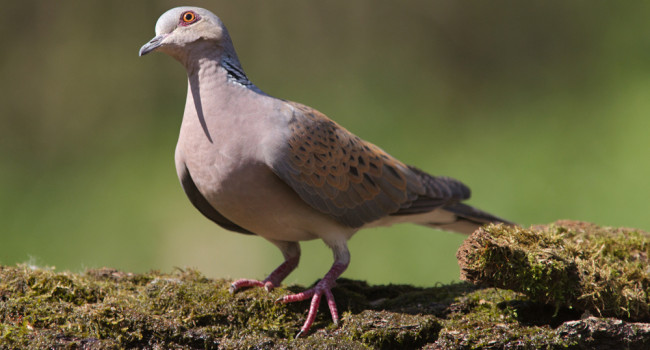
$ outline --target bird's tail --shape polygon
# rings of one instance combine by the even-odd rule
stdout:
[[[437,222],[423,223],[424,225],[448,231],[452,231],[466,234],[470,234],[483,225],[490,223],[502,223],[510,225],[516,225],[511,222],[498,217],[468,205],[460,203],[442,207],[440,210],[448,212],[455,216],[455,220],[443,223]]]

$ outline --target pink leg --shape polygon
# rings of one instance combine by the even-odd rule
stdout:
[[[245,287],[263,287],[268,291],[280,285],[280,284],[298,265],[300,258],[300,245],[296,242],[277,241],[271,240],[282,252],[285,259],[285,261],[279,266],[265,279],[261,281],[250,279],[240,279],[232,283],[228,291],[232,294],[238,290]]]
[[[301,293],[286,296],[277,300],[284,303],[301,301],[312,298],[307,318],[296,338],[308,332],[315,319],[319,306],[320,300],[323,294],[325,295],[334,325],[338,325],[339,319],[339,315],[331,289],[335,284],[336,279],[345,271],[348,266],[350,257],[346,246],[341,247],[333,247],[335,260],[331,268],[325,276],[317,283],[315,287],[307,290]]]

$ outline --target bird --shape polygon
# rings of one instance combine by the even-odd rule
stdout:
[[[351,258],[346,242],[360,229],[404,223],[413,223],[439,229],[469,234],[484,224],[511,222],[462,203],[470,197],[469,187],[450,177],[431,175],[413,166],[406,165],[377,146],[355,135],[322,113],[305,105],[268,95],[249,80],[240,63],[228,31],[219,17],[208,10],[196,7],[175,7],[162,14],[155,24],[155,36],[140,48],[139,57],[155,51],[169,55],[185,67],[188,79],[188,91],[175,154],[175,165],[181,185],[191,203],[208,219],[228,230],[262,237],[279,248],[285,260],[263,280],[238,279],[229,287],[230,294],[247,287],[275,288],[299,265],[301,241],[320,239],[332,250],[334,261],[329,271],[312,288],[277,299],[282,303],[311,300],[306,319],[296,337],[307,334],[315,319],[321,299],[326,298],[334,325],[339,324],[339,313],[331,290],[336,280],[348,267]]]

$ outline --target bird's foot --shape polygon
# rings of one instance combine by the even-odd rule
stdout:
[[[288,258],[265,279],[262,281],[250,279],[240,279],[232,283],[229,289],[229,293],[233,294],[241,288],[252,287],[257,287],[264,288],[267,292],[278,286],[291,271],[293,271],[298,264],[299,260],[299,254]]]
[[[321,298],[323,295],[326,297],[328,305],[334,325],[338,327],[339,319],[339,315],[335,301],[331,290],[335,283],[336,277],[338,277],[347,266],[347,264],[335,264],[326,276],[312,288],[300,293],[285,296],[275,301],[285,303],[307,300],[307,299],[311,298],[311,302],[307,318],[298,334],[295,336],[298,338],[309,331],[316,317],[318,310]]]
[[[242,288],[251,287],[257,287],[264,288],[268,292],[277,286],[274,283],[266,279],[262,281],[251,279],[240,279],[233,282],[229,289],[230,294],[234,294],[237,291]]]

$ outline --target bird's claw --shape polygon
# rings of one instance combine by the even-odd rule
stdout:
[[[249,279],[241,279],[231,283],[229,290],[229,294],[233,294],[237,291],[242,288],[249,287],[257,287],[264,288],[268,293],[276,286],[271,282],[266,280],[262,281]]]
[[[288,303],[291,302],[302,301],[311,298],[311,303],[307,317],[300,331],[296,336],[296,339],[307,333],[315,320],[318,310],[320,302],[322,296],[325,295],[330,311],[334,325],[338,327],[339,319],[338,311],[331,290],[331,285],[324,283],[323,284],[319,283],[315,287],[298,294],[288,295],[277,299],[276,302]]]

